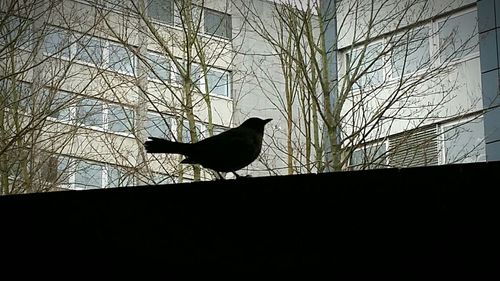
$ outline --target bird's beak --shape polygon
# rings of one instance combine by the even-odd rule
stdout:
[[[266,119],[264,120],[264,124],[266,124],[273,120],[274,119],[268,118],[270,119]]]

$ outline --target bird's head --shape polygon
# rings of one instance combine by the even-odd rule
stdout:
[[[244,121],[240,126],[241,127],[250,128],[260,132],[263,132],[264,128],[265,125],[273,119],[261,119],[256,117],[252,117]]]

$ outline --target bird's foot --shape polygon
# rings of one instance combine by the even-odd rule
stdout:
[[[250,178],[251,176],[252,175],[247,175],[241,176],[236,173],[237,172],[232,172],[235,176],[237,179],[242,178]]]

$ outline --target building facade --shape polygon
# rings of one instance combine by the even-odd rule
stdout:
[[[254,175],[272,175],[389,167],[405,167],[495,160],[499,159],[498,73],[497,18],[500,5],[493,0],[467,1],[410,0],[406,1],[260,1],[205,1],[115,0],[31,1],[2,1],[0,30],[1,134],[0,166],[2,194],[69,189],[86,189],[211,179],[214,175],[208,170],[179,165],[180,156],[146,155],[142,145],[149,135],[187,142],[196,141],[235,126],[252,116],[274,119],[267,127],[261,157],[242,172]]]
[[[355,169],[382,167],[404,167],[485,161],[494,159],[491,140],[499,119],[494,120],[494,97],[498,97],[498,88],[485,80],[488,75],[483,63],[497,57],[485,51],[485,45],[491,48],[481,33],[484,17],[481,2],[471,1],[392,1],[372,5],[366,1],[342,1],[338,8],[337,23],[341,18],[344,24],[337,29],[339,92],[350,91],[349,101],[343,109],[346,122],[342,125],[346,130],[345,136],[353,139],[345,144],[349,162],[348,167]]]
[[[1,164],[2,194],[68,189],[86,189],[186,181],[213,178],[209,171],[180,166],[178,156],[164,156],[146,155],[142,145],[148,136],[162,137],[187,142],[196,141],[227,129],[233,125],[232,69],[231,18],[226,4],[215,1],[119,1],[92,0],[91,1],[3,1],[1,5],[1,29],[2,141]]]

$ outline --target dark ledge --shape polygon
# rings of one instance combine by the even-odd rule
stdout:
[[[9,258],[9,262],[19,261],[26,267],[37,264],[107,264],[111,261],[121,264],[118,270],[125,271],[137,262],[145,262],[155,268],[181,268],[249,272],[262,270],[283,271],[311,270],[335,275],[341,272],[392,272],[396,270],[446,274],[478,269],[483,272],[498,266],[500,232],[498,231],[500,162],[481,163],[402,169],[389,169],[290,176],[247,178],[236,180],[157,186],[130,187],[102,190],[60,192],[6,196],[0,197],[1,231],[1,255]]]

